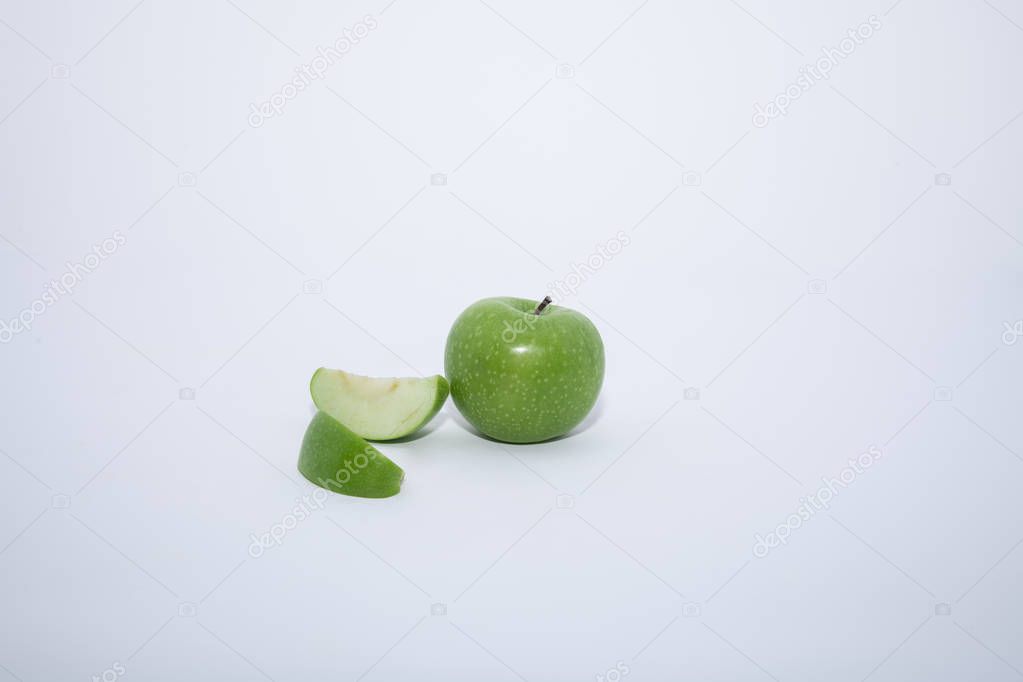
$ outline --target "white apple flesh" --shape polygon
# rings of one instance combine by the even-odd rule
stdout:
[[[362,376],[335,369],[320,368],[314,373],[310,385],[312,398],[318,409],[333,417],[359,436],[371,440],[382,441],[393,440],[413,434],[428,423],[444,404],[449,392],[448,382],[442,376],[399,378],[382,378]]]

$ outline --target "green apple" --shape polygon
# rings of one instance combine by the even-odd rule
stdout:
[[[571,309],[551,305],[549,296],[538,305],[528,299],[501,297],[483,299],[471,305],[455,321],[447,339],[445,354],[445,369],[454,403],[467,421],[483,434],[497,440],[513,443],[539,442],[566,434],[586,417],[596,402],[604,377],[604,347],[597,329],[587,317]]]
[[[306,431],[299,455],[298,468],[304,477],[316,485],[330,491],[352,496],[370,498],[382,498],[397,495],[405,476],[403,470],[363,439],[325,412],[319,411],[313,418]]]
[[[369,440],[385,441],[409,436],[424,426],[437,414],[449,395],[449,385],[444,377],[437,375],[425,378],[379,378],[356,375],[340,370],[318,368],[312,378],[309,386],[312,398],[318,409],[332,416],[358,435]]]

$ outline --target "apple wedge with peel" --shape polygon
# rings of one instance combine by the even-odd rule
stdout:
[[[304,477],[314,484],[329,491],[346,495],[367,498],[383,498],[395,495],[399,492],[404,478],[403,470],[366,441],[329,415],[321,411],[313,417],[306,431],[299,455],[298,468]]]
[[[356,434],[369,440],[380,441],[394,440],[413,434],[428,423],[442,407],[449,394],[449,384],[443,376],[399,378],[381,378],[361,376],[335,369],[319,368],[310,381],[310,392],[317,408],[335,418]]]

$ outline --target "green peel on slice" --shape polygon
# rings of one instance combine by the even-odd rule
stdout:
[[[325,412],[320,411],[314,416],[307,429],[302,444],[297,467],[304,477],[314,484],[329,491],[351,496],[367,498],[383,498],[395,495],[399,492],[404,478],[404,471],[365,440]]]
[[[369,440],[384,441],[397,439],[413,434],[427,424],[439,411],[449,394],[449,384],[443,376],[399,378],[379,378],[362,376],[335,369],[320,368],[312,375],[310,391],[317,408],[335,418],[356,434]]]

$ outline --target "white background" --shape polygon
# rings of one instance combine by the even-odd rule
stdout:
[[[1022,344],[1012,327],[1022,316],[1023,6],[1016,0],[768,2],[568,1],[321,2],[118,0],[84,3],[4,0],[0,9],[0,317],[7,325],[94,247],[117,232],[126,242],[0,348],[0,680],[277,680],[592,680],[621,664],[630,680],[1017,680],[1023,670]],[[440,373],[447,329],[464,306],[487,295],[541,296],[622,230],[630,245],[583,276],[563,303],[589,314],[604,335],[608,361],[604,393],[593,415],[574,436],[541,446],[501,446],[467,432],[450,402],[423,438],[381,448],[408,472],[401,495],[381,502],[334,497],[255,559],[248,548],[315,490],[295,472],[298,446],[311,413],[306,381],[321,364],[381,376]],[[248,115],[366,14],[378,25],[336,65],[258,128]],[[764,128],[751,115],[873,14],[882,26]],[[753,555],[756,534],[767,535],[870,446],[883,455],[762,559]]]

